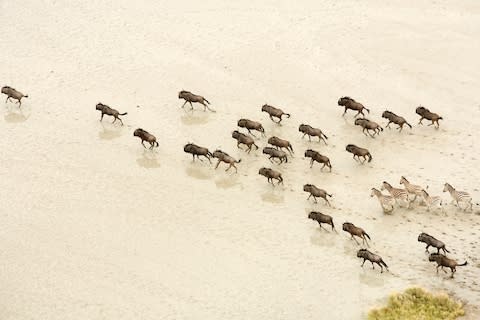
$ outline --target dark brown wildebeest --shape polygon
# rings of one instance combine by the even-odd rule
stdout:
[[[185,101],[182,107],[183,109],[187,102],[191,104],[191,108],[193,111],[193,106],[192,102],[199,103],[203,105],[204,107],[204,112],[208,108],[209,111],[216,112],[213,110],[208,106],[210,103],[207,99],[202,96],[194,94],[188,91],[182,90],[181,92],[180,90],[179,95],[178,94],[179,99],[184,99]]]
[[[379,124],[373,121],[369,120],[365,118],[357,118],[354,123],[357,125],[361,126],[363,128],[362,132],[366,135],[365,130],[367,130],[368,134],[372,137],[374,137],[375,134],[379,134],[383,129]],[[374,133],[373,136],[370,132],[371,129]]]
[[[21,99],[25,97],[26,99],[29,96],[20,92],[15,89],[8,86],[5,86],[1,88],[1,93],[7,95],[7,99],[6,99],[5,103],[9,101],[7,100],[15,99],[19,105],[20,108],[21,106]]]
[[[221,162],[224,162],[230,165],[228,167],[225,171],[227,171],[232,167],[236,168],[235,169],[236,174],[237,172],[237,168],[235,165],[235,163],[240,163],[241,161],[241,159],[238,160],[238,161],[226,153],[220,150],[215,150],[212,155],[213,155],[213,157],[218,159],[218,161],[215,167],[216,170]]]
[[[232,138],[236,139],[237,141],[237,147],[241,149],[240,146],[240,144],[245,144],[247,147],[248,153],[250,153],[252,146],[255,146],[256,150],[257,150],[260,148],[255,144],[254,139],[242,133],[237,130],[236,130],[232,132]]]
[[[280,109],[269,105],[267,104],[266,104],[262,106],[262,112],[267,112],[269,115],[270,119],[274,122],[279,123],[282,121],[282,116],[284,115],[288,117],[286,118],[290,118],[290,114],[286,113]],[[274,121],[273,117],[275,117],[279,119],[279,121]]]
[[[410,127],[411,130],[412,126],[407,122],[405,118],[401,117],[390,111],[387,110],[382,113],[382,117],[388,119],[389,121],[386,127],[391,128],[389,127],[390,123],[398,124],[396,125],[400,126],[396,129],[402,131],[405,124]]]
[[[429,261],[431,262],[435,261],[437,263],[437,267],[436,268],[438,274],[438,269],[440,266],[445,273],[447,273],[448,272],[444,270],[444,267],[450,268],[452,273],[451,274],[451,278],[453,278],[457,266],[464,266],[468,265],[466,260],[463,264],[459,264],[456,260],[448,258],[445,255],[437,253],[431,253],[429,257]]]
[[[278,184],[282,183],[283,185],[283,179],[281,173],[277,171],[270,168],[261,167],[263,168],[259,169],[259,175],[261,175],[267,178],[267,181],[273,185],[273,179],[276,179],[278,182]]]
[[[333,197],[333,195],[332,194],[328,194],[325,190],[319,188],[314,185],[310,184],[306,184],[303,186],[303,190],[306,192],[310,193],[309,197],[306,199],[309,200],[312,195],[316,204],[317,202],[317,197],[323,198],[328,205],[329,206],[331,206],[330,202],[328,201],[327,196],[329,197]]]
[[[369,235],[361,228],[356,226],[352,223],[348,222],[344,222],[342,226],[342,229],[347,232],[351,234],[351,239],[354,239],[357,244],[359,244],[357,240],[353,237],[356,236],[362,238],[362,242],[367,244],[368,247],[367,237],[370,241],[370,239]]]
[[[422,106],[420,106],[416,108],[416,113],[421,116],[419,123],[420,124],[422,124],[422,120],[425,119],[429,120],[432,122],[428,126],[434,125],[436,122],[436,128],[439,128],[439,120],[443,120],[443,117],[442,117],[435,113],[431,112],[430,111],[430,110]]]
[[[321,169],[322,171],[325,166],[329,167],[331,173],[332,167],[329,158],[320,154],[320,153],[314,150],[310,149],[306,150],[304,155],[305,157],[309,157],[311,158],[310,163],[310,168],[312,168],[314,161],[316,161],[323,164],[323,165]]]
[[[213,157],[213,155],[207,148],[198,146],[198,145],[191,143],[189,143],[184,146],[184,152],[192,154],[193,160],[194,162],[195,158],[196,155],[201,162],[202,160],[198,157],[203,156],[208,159],[208,160],[211,164],[211,159],[209,158]]]
[[[354,116],[356,117],[361,114],[364,116],[363,110],[366,110],[369,114],[370,110],[368,109],[360,103],[357,102],[353,99],[349,97],[343,97],[338,100],[338,105],[340,106],[344,106],[345,110],[342,116],[344,116],[346,113],[348,109],[353,110],[359,112]]]
[[[255,137],[255,136],[251,131],[251,130],[255,130],[260,132],[263,135],[261,136],[265,136],[265,131],[261,123],[256,121],[251,120],[241,118],[243,119],[238,120],[237,125],[240,127],[246,128],[251,135]]]
[[[372,264],[372,269],[376,269],[374,267],[374,263],[378,264],[381,268],[381,273],[383,273],[383,265],[388,271],[388,267],[381,257],[373,253],[366,249],[360,249],[357,253],[357,257],[362,258],[363,258],[363,262],[361,266],[363,267],[366,260],[369,260]]]
[[[446,248],[444,243],[443,242],[438,240],[432,236],[428,234],[422,232],[418,237],[418,241],[427,244],[425,251],[429,252],[428,251],[428,248],[431,246],[435,248],[437,248],[437,253],[439,253],[440,249],[442,249],[446,255],[447,252],[450,253]]]
[[[290,154],[291,156],[294,152],[292,146],[289,141],[273,136],[274,137],[270,137],[267,142],[272,145],[280,149],[285,148]]]
[[[123,126],[123,121],[118,117],[120,116],[127,115],[127,112],[123,113],[119,113],[119,111],[108,106],[104,104],[100,103],[99,102],[96,106],[96,110],[102,111],[101,112],[101,117],[100,121],[102,121],[105,114],[114,117],[114,121],[111,123],[113,123],[117,120],[119,120],[120,121],[122,126]]]
[[[263,150],[263,154],[267,154],[269,155],[269,159],[272,163],[273,162],[272,158],[276,158],[279,160],[279,164],[283,163],[284,162],[288,162],[287,154],[283,151],[270,147],[264,147]]]
[[[347,151],[353,154],[353,159],[360,161],[359,157],[363,157],[364,161],[360,163],[364,163],[367,159],[368,156],[368,162],[371,162],[372,158],[371,154],[370,153],[367,149],[359,147],[353,144],[348,144],[346,147],[346,151]],[[357,158],[357,159],[355,158],[356,156]]]
[[[144,145],[144,141],[146,141],[151,144],[149,149],[153,149],[154,146],[158,147],[159,145],[157,141],[156,142],[156,137],[145,130],[140,128],[139,128],[134,131],[133,136],[139,137],[141,140],[142,145],[143,145],[145,149],[147,147]]]
[[[317,211],[311,211],[308,216],[308,218],[318,222],[320,228],[323,229],[322,225],[320,224],[325,223],[332,226],[332,230],[336,231],[334,226],[333,219],[331,216],[327,215]]]
[[[311,141],[311,137],[316,136],[319,138],[319,141],[323,141],[326,145],[327,143],[325,139],[329,139],[328,138],[321,130],[317,128],[313,128],[312,126],[304,124],[301,124],[299,127],[299,131],[303,133],[302,140],[305,135],[308,135],[309,139],[309,141]]]

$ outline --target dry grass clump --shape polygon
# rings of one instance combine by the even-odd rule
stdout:
[[[432,294],[421,288],[409,288],[403,293],[397,294],[392,294],[389,298],[387,306],[379,309],[374,309],[369,312],[368,317],[369,320],[396,320],[400,319],[405,320],[452,320],[464,315],[463,304],[454,300],[445,294]]]

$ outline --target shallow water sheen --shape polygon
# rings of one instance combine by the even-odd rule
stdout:
[[[448,194],[441,192],[445,181],[472,194],[480,203],[476,134],[479,116],[480,42],[480,6],[477,1],[445,2],[416,1],[414,8],[401,2],[307,1],[299,5],[284,0],[255,5],[214,0],[195,3],[148,1],[141,4],[124,0],[98,3],[51,1],[1,2],[0,13],[3,23],[0,41],[2,82],[28,94],[20,112],[13,103],[2,104],[0,171],[0,232],[2,271],[0,275],[0,319],[362,319],[370,308],[384,303],[388,294],[417,284],[431,290],[446,290],[467,303],[468,319],[479,318],[480,293],[479,206],[474,206],[474,213],[465,213],[448,204],[445,215],[418,206],[384,215],[369,190],[385,180],[398,187],[401,175],[450,201]],[[260,149],[249,154],[237,148],[231,134],[242,117],[263,122],[268,137],[274,135],[290,140],[296,153],[283,165],[271,164],[261,152],[268,138],[256,138]],[[339,96],[350,95],[371,109],[370,118],[385,126],[381,113],[387,108],[403,116],[415,127],[402,130],[387,129],[377,138],[366,137],[354,123],[352,111],[342,118],[343,109],[336,104]],[[422,230],[445,242],[453,257],[470,265],[458,268],[454,280],[441,272],[437,275],[417,237]],[[362,227],[371,236],[370,249],[383,257],[391,272],[380,274],[355,256],[360,247],[340,229],[345,220]],[[195,160],[183,153],[183,145],[188,142],[225,151],[241,161],[237,171]],[[203,112],[203,107],[182,110],[178,92],[183,89],[204,95],[217,113]],[[332,207],[306,200],[304,183],[313,183],[333,194]],[[444,117],[440,129],[419,125],[414,109],[421,104]],[[302,153],[310,147],[330,157],[334,169],[329,173],[316,163],[311,170]],[[99,101],[126,113],[123,128],[106,116],[101,124],[95,106]],[[321,128],[328,137],[328,145],[303,138],[297,128],[301,122]],[[306,216],[313,209],[332,215],[338,232],[322,230]],[[374,161],[360,166],[344,149],[350,142],[369,149]],[[153,151],[145,150],[132,132],[139,126],[157,136],[160,147]],[[293,115],[277,126],[260,109],[267,102]],[[264,165],[282,171],[285,184],[273,187],[257,172]]]

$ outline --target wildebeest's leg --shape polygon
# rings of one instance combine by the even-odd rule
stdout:
[[[193,105],[191,101],[188,101],[191,106],[191,110],[193,110]]]
[[[313,162],[314,164],[313,158],[311,158],[310,163],[310,168],[314,167],[313,166]]]
[[[253,145],[254,147],[255,145],[256,149],[257,151],[259,149],[258,144],[257,146],[254,142]]]
[[[215,169],[217,169],[221,161],[222,160],[218,160],[217,165],[216,163]],[[228,170],[228,169],[227,168],[227,170]]]
[[[399,124],[400,128],[399,126],[399,132],[402,132],[403,128],[403,122],[400,126]]]
[[[383,273],[383,268],[381,264],[377,262],[377,263],[381,268],[381,273]]]
[[[212,163],[210,157],[207,155],[202,155],[206,158],[207,158],[210,164]]]
[[[422,115],[421,117],[418,124],[423,124],[422,121],[424,118]]]
[[[344,112],[342,115],[343,116],[345,116],[346,113],[348,108],[346,106]]]
[[[144,141],[143,138],[141,142],[145,149],[147,147],[144,145]]]
[[[364,127],[362,131],[366,136],[368,135],[365,133],[366,127]]]
[[[353,234],[351,234],[351,238],[359,245],[360,244],[355,238]]]
[[[184,108],[185,104],[189,101],[185,100],[184,105],[183,103],[182,108]]]
[[[327,205],[331,207],[331,205],[326,196],[325,196],[324,200],[326,201]]]
[[[114,116],[114,121],[113,119],[112,124],[116,122],[117,118],[117,117]]]
[[[102,121],[104,116],[104,113],[102,112],[100,121]]]
[[[308,201],[312,195],[313,194],[310,194],[307,199]]]
[[[361,114],[363,115],[363,114],[362,110],[359,110],[357,114],[354,116],[355,118]]]
[[[312,195],[314,199],[314,202],[317,203],[318,203],[317,198],[315,195]]]
[[[6,100],[5,101],[6,104],[10,98],[10,96],[7,96]]]
[[[389,126],[392,121],[390,119],[389,121],[386,126],[386,127],[390,128],[390,126]]]
[[[250,144],[251,145],[247,145],[247,153],[250,153],[252,145]]]
[[[436,272],[438,275],[438,268],[442,265],[438,264],[437,263]],[[442,266],[442,268],[443,268],[443,267]]]
[[[362,262],[361,267],[363,267],[365,262],[367,261],[365,260],[367,259],[363,258],[363,264]]]
[[[117,118],[121,123],[122,127],[124,125],[122,120],[118,117]]]
[[[252,133],[250,129],[247,128],[249,134],[250,134],[254,137],[256,138],[256,136]]]

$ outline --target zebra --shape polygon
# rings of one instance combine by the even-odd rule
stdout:
[[[394,197],[386,195],[384,195],[377,189],[372,187],[371,192],[371,197],[376,196],[378,199],[381,205],[384,212],[385,213],[393,212],[395,201]]]
[[[422,195],[423,199],[427,206],[427,211],[430,211],[431,207],[435,205],[437,205],[437,209],[438,208],[442,209],[443,212],[444,210],[442,206],[442,201],[440,197],[438,196],[430,196],[427,192],[427,191],[423,189],[422,191]]]
[[[402,176],[400,180],[400,184],[403,184],[405,188],[406,191],[410,194],[414,194],[414,198],[410,201],[412,202],[416,200],[417,196],[422,197],[422,192],[423,188],[421,186],[412,184],[403,176]]]
[[[469,206],[471,211],[473,211],[473,207],[472,198],[470,194],[466,192],[462,191],[456,191],[449,183],[445,183],[443,191],[444,192],[448,191],[453,199],[452,202],[456,202],[458,207],[461,208],[459,204],[459,202],[463,202],[467,204],[468,205],[464,208],[464,212]]]
[[[407,203],[407,207],[408,209],[410,205],[409,196],[409,192],[403,189],[397,188],[392,187],[388,182],[384,181],[383,181],[382,185],[381,190],[385,190],[386,189],[395,200],[401,200]]]

